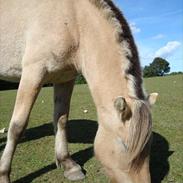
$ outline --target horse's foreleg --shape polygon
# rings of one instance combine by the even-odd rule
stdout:
[[[10,181],[9,177],[11,166],[11,164],[15,150],[18,141],[25,128],[26,128],[31,109],[37,96],[39,92],[41,87],[44,74],[40,69],[30,66],[26,66],[23,70],[21,79],[19,87],[17,94],[16,101],[8,132],[7,139],[7,143],[6,145],[0,161],[0,183],[9,183]]]
[[[62,165],[64,168],[64,176],[70,180],[79,180],[84,178],[85,177],[81,170],[81,167],[72,160],[69,153],[68,148],[66,132],[66,124],[68,119],[68,115],[69,111],[70,101],[73,89],[74,81],[72,81],[62,84],[58,84],[54,86],[54,116],[55,136],[55,145],[56,163],[58,167]]]

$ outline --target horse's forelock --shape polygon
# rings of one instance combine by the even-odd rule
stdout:
[[[152,129],[151,114],[150,114],[148,106],[142,101],[136,100],[134,103],[134,105],[132,111],[132,117],[130,121],[129,129],[129,133],[127,139],[127,143],[128,151],[131,155],[131,161],[133,161],[144,149],[144,148],[149,141],[149,140],[151,136]]]

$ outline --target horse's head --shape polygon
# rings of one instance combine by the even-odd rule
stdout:
[[[122,97],[117,97],[114,102],[114,108],[116,109],[118,118],[121,122],[123,127],[120,128],[121,137],[124,145],[124,150],[131,153],[131,159],[135,158],[144,148],[144,147],[147,143],[151,135],[151,130],[152,124],[150,108],[156,101],[156,99],[158,95],[157,93],[153,93],[148,96],[146,100],[139,100],[134,98],[130,98],[126,99]]]
[[[149,153],[151,141],[152,131],[152,122],[150,108],[156,101],[158,95],[157,93],[153,93],[148,96],[146,100],[140,100],[133,98],[129,98],[117,97],[114,101],[113,119],[114,119],[111,123],[111,129],[104,125],[99,125],[99,129],[97,133],[96,141],[96,154],[97,156],[104,166],[108,174],[114,182],[121,183],[150,183],[149,166]]]

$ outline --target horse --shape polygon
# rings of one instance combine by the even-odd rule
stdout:
[[[135,42],[128,24],[122,13],[111,0],[33,0],[29,1],[21,0],[0,0],[0,78],[9,81],[20,82],[17,94],[14,108],[7,135],[7,142],[0,161],[0,183],[10,183],[10,170],[13,157],[18,141],[27,125],[31,110],[42,86],[46,83],[52,83],[54,86],[54,118],[55,140],[55,156],[57,167],[63,166],[64,170],[64,176],[71,181],[80,180],[85,177],[80,166],[72,160],[68,148],[65,128],[68,120],[70,101],[73,89],[75,79],[78,73],[82,73],[86,79],[97,110],[98,122],[99,125],[94,142],[94,150],[96,157],[104,168],[109,179],[114,183],[150,183],[149,162],[149,154],[152,137],[152,130],[151,107],[155,102],[158,95],[157,93],[147,94],[144,89],[140,63],[138,53]]]

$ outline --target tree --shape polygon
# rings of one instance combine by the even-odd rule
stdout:
[[[169,63],[168,61],[162,58],[158,57],[157,56],[149,66],[145,66],[143,73],[144,77],[160,76],[164,76],[166,72],[167,73],[170,72],[170,68]]]

